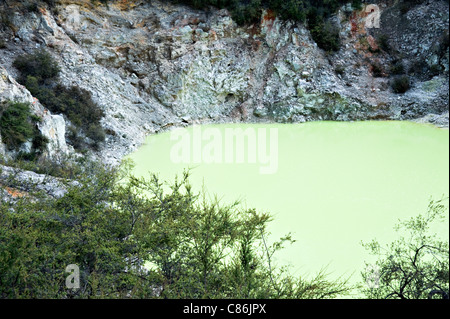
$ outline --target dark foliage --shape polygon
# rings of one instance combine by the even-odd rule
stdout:
[[[391,86],[394,92],[397,93],[404,93],[409,90],[410,86],[410,81],[408,77],[409,76],[403,75],[401,76],[395,77],[391,82]]]
[[[394,61],[390,68],[390,73],[393,75],[400,75],[405,73],[405,68],[403,63],[401,62],[403,61]]]
[[[19,80],[41,103],[53,113],[64,114],[67,118],[77,129],[81,129],[84,135],[91,140],[90,145],[95,148],[105,139],[105,134],[103,129],[100,124],[100,120],[104,116],[103,112],[93,100],[90,92],[76,86],[66,87],[60,84],[57,79],[60,71],[58,64],[49,53],[42,49],[29,54],[27,54],[17,57],[13,64],[21,73]],[[86,144],[79,141],[75,143],[77,147],[81,148]]]
[[[19,80],[22,82],[29,76],[33,76],[40,82],[56,78],[59,75],[60,69],[56,61],[54,61],[50,54],[43,49],[35,50],[32,54],[25,54],[17,57],[12,65],[21,72],[21,76]]]
[[[384,72],[382,67],[379,63],[375,62],[373,62],[372,64],[371,62],[370,68],[371,72],[374,77],[382,77],[384,76]]]
[[[424,2],[424,0],[404,0],[398,4],[401,14],[405,14],[415,6],[420,4]]]
[[[29,104],[25,103],[16,103],[10,102],[1,106],[0,111],[0,131],[3,143],[11,150],[18,150],[22,144],[28,141],[32,141],[32,152],[27,156],[34,156],[41,153],[45,148],[48,142],[47,138],[41,135],[40,131],[37,128],[37,123],[39,122],[39,118],[31,113]]]
[[[377,41],[378,47],[382,50],[386,52],[389,52],[391,49],[389,43],[389,39],[386,35],[382,34],[378,36]]]

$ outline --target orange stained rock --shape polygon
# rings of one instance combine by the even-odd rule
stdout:
[[[21,191],[14,188],[9,187],[0,185],[0,187],[3,187],[8,193],[8,194],[14,198],[19,198],[24,197],[28,195],[26,192]]]

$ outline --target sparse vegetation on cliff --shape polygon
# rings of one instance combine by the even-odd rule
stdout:
[[[78,149],[84,148],[85,143],[84,139],[79,135],[84,135],[90,139],[90,146],[96,148],[105,138],[105,133],[100,124],[100,120],[105,114],[93,100],[90,92],[76,86],[66,87],[60,84],[57,79],[60,71],[58,64],[47,51],[41,49],[29,54],[22,55],[16,58],[13,65],[20,71],[20,75],[19,82],[23,84],[42,104],[52,112],[65,115],[70,122],[76,127],[76,131],[82,131],[72,137],[71,143]]]
[[[391,82],[391,86],[394,92],[397,93],[401,94],[404,93],[410,89],[410,80],[408,76],[406,75],[400,75],[402,76],[397,76],[393,78]]]
[[[44,150],[48,140],[41,134],[37,128],[37,124],[40,119],[31,113],[30,105],[26,103],[11,102],[0,105],[0,133],[2,138],[2,142],[5,143],[8,149],[18,151],[25,142],[31,142],[32,144],[31,152],[28,154],[22,154],[22,156],[32,158],[40,153]]]
[[[306,23],[311,32],[313,38],[319,47],[327,51],[335,51],[339,49],[339,37],[338,30],[326,20],[330,15],[335,13],[340,6],[346,3],[352,3],[353,8],[360,9],[362,5],[360,0],[349,1],[347,0],[321,0],[317,1],[305,0],[253,0],[249,1],[231,0],[171,0],[175,3],[182,3],[190,5],[196,8],[203,8],[209,5],[215,6],[221,8],[225,8],[229,10],[233,18],[238,24],[242,25],[259,21],[263,9],[272,9],[282,20],[289,20],[300,21]]]
[[[311,32],[313,38],[319,47],[327,51],[335,51],[339,49],[339,37],[338,30],[326,20],[335,13],[340,6],[347,3],[351,3],[353,8],[359,10],[363,7],[361,0],[319,0],[315,1],[309,0],[228,0],[171,0],[171,2],[178,4],[186,4],[198,9],[202,9],[210,6],[214,6],[221,9],[228,9],[233,19],[237,24],[242,25],[254,23],[259,21],[263,9],[269,9],[275,12],[281,19],[298,21],[306,23]],[[91,0],[94,3],[107,5],[111,0]]]

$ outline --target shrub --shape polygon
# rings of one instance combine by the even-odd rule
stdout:
[[[438,64],[434,64],[430,66],[430,72],[432,76],[434,76],[440,74],[442,70],[442,67]]]
[[[39,12],[39,8],[37,3],[36,2],[32,2],[30,3],[26,3],[25,6],[25,10],[29,12],[35,12],[35,13]]]
[[[83,149],[83,147],[85,144],[83,137],[82,136],[81,137],[78,129],[72,125],[71,124],[68,128],[66,135],[67,139],[67,142],[71,145],[76,149],[79,150]]]
[[[391,51],[389,50],[391,49],[389,43],[389,39],[387,35],[382,34],[378,37],[377,41],[378,47],[384,51],[387,52]]]
[[[17,57],[13,63],[13,66],[20,71],[21,75],[20,81],[24,82],[25,79],[29,76],[35,77],[40,83],[51,79],[55,79],[59,75],[60,69],[57,63],[45,49],[39,49],[30,54],[25,54]]]
[[[101,142],[105,140],[105,136],[106,136],[104,129],[99,125],[95,124],[90,124],[86,131],[86,136],[93,140],[94,144],[93,145],[96,149],[99,145],[99,142]]]
[[[277,11],[282,19],[286,20],[290,19],[296,21],[300,21],[305,22],[306,20],[307,12],[307,8],[304,1],[298,0],[287,0],[282,3],[278,8],[274,6],[275,10]]]
[[[45,103],[46,106],[51,104],[55,97],[55,94],[53,90],[47,87],[40,83],[40,81],[36,77],[29,75],[28,75],[23,83],[21,80],[21,83],[29,90],[32,95]]]
[[[449,35],[449,31],[447,30],[445,30],[442,35],[440,39],[440,42],[443,48],[445,48],[445,49],[449,47],[449,40],[450,42]]]
[[[449,31],[447,30],[445,30],[440,37],[438,41],[438,52],[440,56],[443,56],[446,52],[449,47]]]
[[[382,77],[384,74],[382,66],[378,63],[374,62],[370,64],[370,70],[373,76],[376,77]]]
[[[392,90],[393,88],[394,93],[404,93],[409,90],[410,86],[410,81],[408,77],[409,76],[404,75],[402,76],[396,77],[392,80],[391,84]]]
[[[2,8],[2,10],[0,13],[0,30],[5,31],[10,30],[17,31],[15,26],[11,19],[12,16],[14,12],[10,9],[9,8],[7,9]]]
[[[362,4],[362,0],[353,0],[352,3],[352,8],[356,10],[361,10],[363,6]]]
[[[33,115],[31,112],[29,104],[16,102],[9,102],[1,107],[0,126],[0,131],[2,138],[2,142],[11,150],[15,149],[16,150],[24,143],[28,141],[32,141],[32,153],[40,154],[46,146],[49,140],[43,136],[42,136],[36,125],[39,120],[39,118]]]
[[[414,61],[413,61],[408,70],[408,73],[411,74],[422,74],[427,72],[429,67],[427,63],[425,61],[421,60],[416,60]]]
[[[68,88],[58,85],[55,90],[56,96],[55,103],[51,106],[54,111],[66,114],[69,120],[78,127],[84,130],[85,135],[96,142],[104,141],[105,135],[103,130],[100,125],[100,121],[104,114],[104,113],[92,99],[90,92],[76,86],[72,86]]]
[[[230,7],[231,14],[234,21],[239,25],[243,25],[251,23],[258,21],[261,15],[262,10],[261,5],[261,0],[252,0],[248,3],[236,3]]]
[[[412,7],[411,4],[406,3],[402,3],[399,5],[400,13],[403,15],[407,13],[411,8]]]
[[[46,147],[49,141],[47,137],[46,137],[41,134],[35,134],[32,141],[32,147],[35,151],[35,153],[40,154]]]
[[[390,68],[390,73],[393,75],[400,75],[405,73],[405,68],[402,62],[401,61],[397,61],[393,63]]]
[[[30,112],[29,105],[24,103],[9,103],[3,107],[2,112],[0,119],[0,130],[2,138],[3,143],[5,143],[9,149],[13,149],[17,148],[22,144],[33,137],[33,127],[30,121]]]
[[[313,40],[317,43],[318,47],[326,51],[330,52],[334,51],[338,51],[340,46],[339,32],[332,24],[328,22],[323,22],[325,23],[320,23],[310,30]]]
[[[55,7],[56,3],[57,0],[42,0],[50,7],[48,8],[52,8]]]

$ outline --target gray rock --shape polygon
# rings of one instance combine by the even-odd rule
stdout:
[[[4,187],[9,187],[26,193],[31,190],[40,191],[44,192],[47,195],[56,198],[62,197],[67,191],[67,187],[80,185],[77,181],[68,181],[60,179],[43,174],[38,174],[34,172],[24,170],[2,165],[0,165],[0,183],[1,185],[0,190],[4,190]]]

